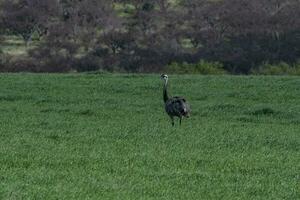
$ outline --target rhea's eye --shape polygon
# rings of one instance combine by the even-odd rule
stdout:
[[[161,77],[163,79],[168,79],[168,76],[166,74],[162,74]]]

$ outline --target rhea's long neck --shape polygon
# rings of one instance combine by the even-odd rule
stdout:
[[[163,91],[163,99],[165,103],[168,99],[169,99],[167,91],[167,86],[168,80],[165,80]]]

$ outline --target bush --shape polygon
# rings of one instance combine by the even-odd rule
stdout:
[[[74,56],[76,52],[77,48],[76,44],[66,41],[64,41],[58,44],[59,43],[52,42],[51,44],[51,41],[46,41],[35,48],[28,51],[28,53],[29,57],[33,60],[36,67],[33,71],[34,72],[68,72],[72,70],[72,67],[74,63]]]
[[[74,68],[79,72],[90,71],[96,71],[102,68],[102,59],[100,57],[93,55],[88,54],[88,55],[85,56],[76,60]]]
[[[200,74],[208,75],[209,74],[226,74],[226,72],[224,69],[223,64],[222,64],[218,62],[210,62],[203,60],[201,60],[197,63],[188,63],[184,62],[182,63],[174,62],[167,66],[167,71],[171,73],[177,73]]]
[[[258,67],[258,69],[252,71],[252,74],[261,75],[300,75],[300,62],[298,62],[292,65],[290,65],[284,62],[282,62],[275,64],[271,64],[267,62]]]
[[[36,56],[19,55],[18,57],[12,55],[6,54],[0,54],[0,71],[3,72],[67,72],[71,71],[71,67],[73,64],[73,59],[65,56],[59,53],[53,54],[42,54],[45,52],[41,51],[40,52],[36,52],[40,55],[44,55],[40,57]]]
[[[31,72],[36,71],[36,67],[37,67],[33,59],[25,56],[20,56],[17,58],[16,58],[13,56],[7,54],[3,54],[2,57],[0,54],[0,71],[3,72],[26,72]]]
[[[4,58],[5,58],[2,53],[1,51],[0,54],[0,72],[2,72],[5,65],[5,62]]]

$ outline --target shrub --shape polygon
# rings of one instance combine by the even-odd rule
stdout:
[[[267,62],[263,64],[256,69],[252,71],[252,74],[260,75],[258,74],[265,75],[300,75],[300,62],[298,62],[292,65],[290,65],[284,62],[280,62],[276,64],[271,64]]]
[[[21,56],[21,55],[16,58],[13,56],[7,54],[3,54],[2,57],[0,54],[0,71],[3,72],[26,72],[24,71],[29,72],[36,71],[36,67],[37,67],[33,59],[25,56]]]
[[[98,56],[88,54],[88,55],[85,56],[76,60],[75,65],[75,69],[80,72],[89,71],[96,71],[100,69],[101,69],[102,65],[102,59]]]
[[[0,72],[3,71],[4,65],[4,57],[0,49]]]
[[[67,72],[71,71],[71,67],[73,64],[73,59],[71,58],[66,57],[61,54],[57,53],[58,54],[48,54],[47,53],[48,57],[44,53],[42,57],[36,57],[24,55],[19,55],[18,57],[7,54],[0,55],[0,71],[3,72]]]
[[[74,63],[74,56],[78,48],[77,45],[68,41],[64,41],[60,43],[56,42],[52,42],[49,40],[45,41],[47,42],[42,43],[38,46],[35,48],[28,51],[28,53],[29,57],[33,59],[34,63],[36,66],[34,72],[68,72],[72,70],[72,67]]]
[[[167,71],[173,73],[181,73],[198,74],[202,74],[206,75],[211,74],[226,74],[226,72],[224,69],[223,64],[222,64],[218,62],[210,62],[203,60],[201,60],[197,63],[190,63],[184,62],[182,63],[174,62],[167,66]]]

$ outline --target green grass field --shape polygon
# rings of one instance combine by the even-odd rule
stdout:
[[[170,75],[170,92],[174,95],[183,95],[189,100],[192,110],[191,118],[183,121],[181,128],[177,122],[173,128],[163,108],[162,93],[162,82],[159,75],[66,74],[1,74],[0,82],[0,199],[143,199],[289,199],[294,200],[300,198],[300,77],[267,77]]]

